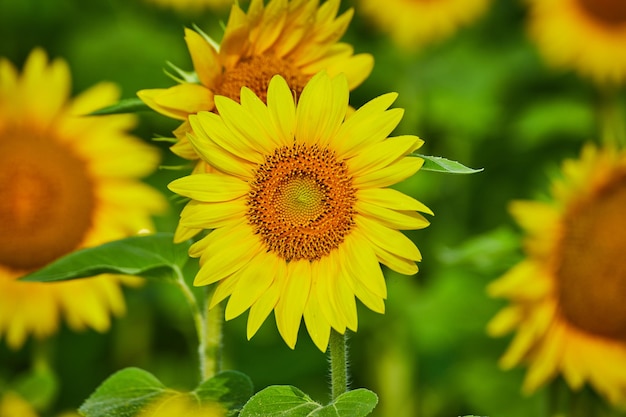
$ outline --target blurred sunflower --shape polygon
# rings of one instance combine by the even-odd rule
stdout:
[[[626,9],[626,3],[622,0],[527,0],[530,10],[528,25],[530,35],[536,43],[546,61],[555,66],[574,69],[584,76],[587,76],[600,83],[622,83],[626,78]]]
[[[411,176],[420,169],[423,159],[406,156],[424,143],[416,136],[387,137],[402,119],[402,109],[387,110],[398,95],[387,94],[370,101],[347,118],[349,86],[344,74],[333,78],[321,71],[304,87],[296,105],[291,85],[281,76],[272,77],[267,94],[267,105],[248,88],[241,89],[240,104],[227,97],[214,96],[218,113],[202,112],[189,118],[194,132],[188,137],[201,158],[215,170],[211,173],[195,174],[173,181],[169,186],[172,191],[192,199],[181,213],[180,223],[187,227],[214,230],[191,247],[189,255],[200,258],[201,267],[193,284],[204,285],[219,282],[211,301],[211,307],[230,296],[225,312],[227,321],[249,309],[248,338],[252,337],[273,309],[278,329],[288,346],[294,348],[302,316],[312,339],[320,350],[326,351],[331,327],[340,333],[358,328],[355,296],[372,310],[383,314],[386,286],[379,262],[402,274],[415,274],[421,255],[415,244],[398,230],[421,229],[430,223],[416,211],[433,213],[419,201],[387,187]]]
[[[39,415],[33,406],[29,403],[17,393],[13,391],[8,391],[0,395],[0,417],[38,417]],[[72,411],[68,411],[55,415],[58,417],[80,417],[79,413]]]
[[[16,348],[21,346],[29,334],[43,339],[57,330],[61,314],[72,329],[92,328],[102,332],[109,328],[109,314],[121,314],[125,309],[118,278],[110,276],[52,284],[17,282],[17,278],[27,272],[35,270],[76,249],[96,245],[152,228],[150,215],[165,209],[166,202],[161,194],[140,182],[138,178],[150,173],[158,164],[159,152],[126,133],[134,124],[134,117],[127,115],[99,117],[81,117],[89,112],[115,102],[119,95],[114,84],[101,83],[69,101],[70,75],[66,62],[59,60],[48,63],[45,52],[36,48],[28,57],[21,75],[9,61],[0,58],[0,336],[4,335],[9,346]]]
[[[613,403],[624,402],[626,395],[626,266],[624,258],[626,243],[624,208],[626,204],[626,151],[610,149],[598,149],[588,144],[583,150],[580,159],[566,161],[563,165],[563,179],[553,182],[551,202],[526,201],[512,203],[512,214],[528,235],[526,242],[526,258],[487,288],[491,296],[509,298],[512,304],[499,312],[489,324],[488,331],[493,335],[502,335],[516,329],[517,334],[500,362],[507,369],[524,362],[529,368],[524,385],[525,392],[531,392],[561,373],[572,390],[580,389],[586,381]]]
[[[220,47],[203,34],[186,29],[185,38],[194,66],[196,82],[181,80],[180,84],[167,89],[151,89],[138,92],[139,97],[155,110],[167,116],[186,121],[189,115],[202,111],[214,111],[214,95],[223,95],[238,101],[241,86],[251,88],[264,102],[268,84],[273,75],[279,74],[287,80],[295,95],[299,95],[307,81],[319,70],[325,69],[331,74],[346,73],[351,89],[360,84],[369,74],[373,66],[373,58],[368,54],[353,55],[353,49],[349,44],[336,42],[344,35],[353,14],[351,9],[336,18],[340,0],[329,0],[319,7],[318,0],[271,0],[265,7],[262,0],[252,0],[247,15],[237,4],[233,5]],[[180,142],[171,149],[183,158],[194,159],[199,158],[185,137],[191,127],[185,122],[175,133]]]
[[[164,7],[170,7],[181,12],[196,12],[204,10],[223,10],[232,5],[237,0],[144,0],[149,3]]]
[[[364,16],[368,18],[382,31],[389,34],[394,42],[399,46],[406,49],[417,49],[429,43],[439,41],[450,36],[463,25],[471,23],[485,12],[491,0],[390,0],[383,2],[376,0],[358,0],[359,10]]]
[[[136,414],[139,417],[226,417],[228,413],[224,406],[219,403],[215,402],[200,401],[193,393],[183,393],[174,391],[170,391],[168,394],[160,396],[156,401],[152,402],[146,407]]]

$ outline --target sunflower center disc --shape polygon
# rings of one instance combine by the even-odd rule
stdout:
[[[610,26],[619,26],[626,23],[626,2],[623,0],[578,0],[584,11],[590,14],[595,19]]]
[[[561,243],[562,256],[557,272],[560,302],[565,318],[575,326],[590,333],[614,339],[626,339],[626,256],[626,181],[626,177],[598,192],[594,199],[572,211],[566,221]]]
[[[288,61],[272,56],[259,55],[250,57],[242,58],[234,68],[228,70],[223,74],[221,82],[215,92],[216,94],[226,96],[239,102],[241,87],[245,86],[249,88],[264,102],[266,102],[267,94],[267,89],[273,76],[277,75],[281,75],[298,98],[309,77],[304,75]]]
[[[337,160],[333,152],[327,149],[321,149],[316,145],[311,146],[298,144],[291,147],[283,147],[266,157],[264,163],[259,166],[248,199],[248,220],[269,250],[288,261],[306,259],[313,261],[327,255],[341,244],[353,226],[354,206],[356,200],[355,193],[345,162]]]
[[[51,141],[13,132],[0,133],[0,265],[21,270],[31,270],[41,267],[55,259],[72,251],[80,244],[91,223],[94,201],[91,182],[86,174],[84,163],[66,149]]]

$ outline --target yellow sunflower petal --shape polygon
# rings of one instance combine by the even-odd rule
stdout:
[[[317,277],[315,284],[312,288],[312,296],[316,297],[320,300],[326,300],[326,302],[320,302],[319,305],[328,323],[337,331],[342,334],[346,331],[346,320],[339,308],[334,295],[334,287],[333,282],[339,275],[339,266],[337,262],[336,254],[329,256],[321,259],[312,263],[312,274]]]
[[[275,309],[276,322],[281,336],[290,348],[294,349],[296,343],[298,332],[305,306],[308,300],[311,286],[311,268],[309,262],[305,260],[303,261],[295,261],[290,267],[285,286]]]
[[[189,120],[194,132],[189,139],[200,155],[205,156],[206,160],[212,162],[216,159],[208,155],[205,149],[215,145],[222,149],[222,152],[226,151],[239,159],[255,164],[262,162],[262,157],[260,153],[253,148],[247,136],[241,135],[238,131],[233,132],[230,127],[225,125],[222,119],[214,113],[202,112],[198,114],[191,116]]]
[[[181,217],[180,224],[186,227],[193,228],[201,228],[210,229],[222,227],[241,217],[246,211],[246,203],[244,198],[238,198],[238,199],[213,203],[206,203],[193,200],[189,202],[181,212]]]
[[[296,109],[294,97],[288,85],[282,77],[273,77],[269,84],[267,96],[267,105],[271,119],[279,135],[282,144],[288,145],[293,142],[296,126]]]
[[[216,202],[233,200],[244,196],[249,191],[249,186],[244,182],[237,178],[222,175],[214,173],[208,173],[204,174],[198,174],[192,175],[175,180],[168,184],[169,189],[178,194],[184,196],[203,202]]]
[[[358,109],[342,124],[333,141],[333,146],[340,156],[347,158],[356,155],[359,150],[367,146],[385,139],[395,128],[403,116],[403,109],[397,109],[385,110],[394,101],[397,96],[394,92],[379,97],[367,103]]]
[[[419,137],[406,135],[408,136],[402,136],[390,138],[362,149],[359,154],[349,159],[348,163],[353,174],[362,174],[377,170],[388,165],[409,153],[416,143],[420,141]]]
[[[330,335],[331,327],[320,307],[320,303],[317,297],[309,297],[303,313],[304,321],[308,332],[315,345],[323,352],[327,350]],[[316,277],[312,277],[312,287],[316,287]]]
[[[238,103],[228,98],[219,96],[216,99],[216,104],[225,126],[229,129],[229,139],[234,140],[238,139],[239,143],[251,145],[251,149],[256,149],[261,151],[265,154],[269,153],[275,149],[274,142],[259,125],[256,118],[251,115],[247,110]],[[207,113],[205,116],[211,115],[213,113]]]
[[[190,53],[195,71],[198,77],[204,86],[211,88],[216,86],[221,75],[221,66],[219,60],[219,56],[216,50],[199,34],[192,30],[185,28],[185,40]],[[210,110],[210,108],[205,108],[205,110]]]
[[[367,289],[381,299],[387,298],[387,289],[385,280],[383,274],[371,245],[357,230],[346,237],[345,241],[346,253],[346,268],[351,275],[355,280],[364,284]]]
[[[361,231],[362,235],[367,237],[374,245],[378,246],[387,251],[401,257],[416,261],[420,261],[422,257],[420,252],[412,241],[399,231],[391,229],[374,220],[369,219],[363,216],[357,216],[355,219],[356,226]]]
[[[253,46],[252,54],[260,55],[270,48],[279,37],[286,23],[288,15],[288,2],[285,0],[271,0],[265,8],[260,23],[251,34],[251,39]]]
[[[237,285],[234,290],[228,302],[225,312],[226,321],[238,316],[252,306],[258,299],[273,283],[274,277],[271,273],[263,273],[264,270],[276,271],[278,262],[283,262],[279,258],[265,252],[260,252],[248,263],[246,267],[238,272],[239,276]]]
[[[221,41],[219,53],[221,62],[226,68],[230,68],[234,66],[240,58],[242,49],[248,44],[249,29],[248,22],[246,15],[237,4],[234,4],[231,9],[222,41]]]
[[[319,73],[311,79],[301,94],[296,113],[296,126],[295,135],[298,141],[307,144],[319,143],[322,147],[326,145],[335,131],[339,128],[340,124],[345,116],[348,104],[348,93],[347,82],[344,77],[334,82],[336,88],[333,88],[333,82],[323,73]]]
[[[364,175],[356,177],[354,181],[354,185],[360,188],[386,187],[404,180],[415,174],[422,166],[424,162],[424,159],[413,157],[405,157],[393,164],[377,171],[373,171]]]
[[[193,282],[195,286],[207,285],[218,281],[228,276],[238,270],[246,266],[249,261],[261,250],[260,243],[255,239],[250,237],[250,231],[244,228],[238,229],[232,228],[230,234],[240,233],[241,238],[238,251],[232,250],[230,246],[216,248],[201,259],[201,267]],[[235,235],[230,238],[236,239]]]
[[[389,188],[369,188],[367,189],[361,189],[357,191],[357,198],[361,201],[387,208],[402,211],[409,211],[409,210],[422,212],[434,215],[432,211],[421,202],[397,190]]]
[[[286,280],[287,271],[284,262],[280,262],[275,272],[275,278],[273,283],[256,301],[251,307],[248,318],[247,329],[247,336],[248,340],[251,339],[271,312],[275,308],[282,293]]]

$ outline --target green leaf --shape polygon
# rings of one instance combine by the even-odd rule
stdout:
[[[137,368],[126,368],[114,374],[98,387],[79,409],[80,413],[87,417],[105,417],[109,416],[124,417],[133,417],[150,404],[161,396],[167,394],[168,390],[158,379],[148,372]]]
[[[161,407],[175,397],[184,397],[188,399],[188,404],[202,407],[217,403],[227,410],[227,416],[235,415],[252,394],[253,388],[250,379],[244,374],[234,371],[223,372],[204,382],[190,393],[179,392],[166,387],[154,376],[148,372],[137,368],[127,368],[114,374],[101,384],[79,409],[80,413],[87,417],[133,417],[139,415],[147,417],[153,415],[151,406],[156,405],[155,410],[163,411]]]
[[[296,387],[290,386],[270,386],[255,394],[245,405],[241,412],[239,417],[305,417],[311,415],[311,412],[321,408],[322,406],[314,401],[307,395]]]
[[[123,99],[114,104],[97,110],[90,113],[89,115],[94,116],[117,114],[130,113],[141,111],[152,110],[141,99],[137,98],[126,98],[128,99]]]
[[[311,417],[364,417],[370,414],[378,403],[378,398],[375,393],[366,389],[357,389],[345,393],[341,395],[332,403],[310,414]]]
[[[228,410],[240,410],[253,394],[253,386],[249,377],[241,372],[233,371],[224,371],[207,380],[197,387],[194,393],[201,401],[201,403],[208,402],[218,402],[225,406]]]
[[[424,164],[421,169],[427,171],[441,172],[455,174],[471,174],[483,171],[483,169],[473,169],[465,166],[459,162],[453,161],[440,157],[431,156],[419,154],[411,154],[424,159]]]
[[[341,395],[334,401],[328,405],[322,406],[296,387],[290,386],[270,386],[253,396],[244,407],[240,413],[240,417],[363,417],[369,415],[379,401],[375,393],[365,389],[359,389],[347,392]]]
[[[67,280],[93,276],[104,273],[132,275],[138,275],[146,278],[159,279],[172,276],[172,272],[179,273],[189,258],[187,253],[191,242],[179,244],[173,244],[173,235],[169,233],[158,233],[153,235],[135,236],[111,242],[95,247],[88,248],[73,252],[36,271],[21,278],[22,281],[50,282]]]

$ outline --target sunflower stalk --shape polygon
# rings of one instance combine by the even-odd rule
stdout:
[[[210,304],[209,300],[214,290],[214,287],[207,287],[205,305],[205,313],[203,317],[204,321],[203,326],[204,343],[201,347],[201,369],[203,380],[207,380],[217,374],[220,370],[222,338],[223,310],[221,303],[212,308],[209,308]]]
[[[348,391],[348,380],[347,371],[348,367],[347,346],[347,335],[338,333],[334,330],[331,330],[329,342],[329,355],[331,378],[331,397],[333,402],[342,394]]]
[[[182,273],[178,273],[176,282],[181,290],[190,307],[198,340],[199,369],[200,379],[200,383],[214,376],[219,370],[219,353],[221,344],[222,316],[221,308],[217,307],[210,309],[208,307],[212,289],[207,289],[206,293],[205,310],[205,315],[202,311],[195,296],[185,281],[183,277]]]

